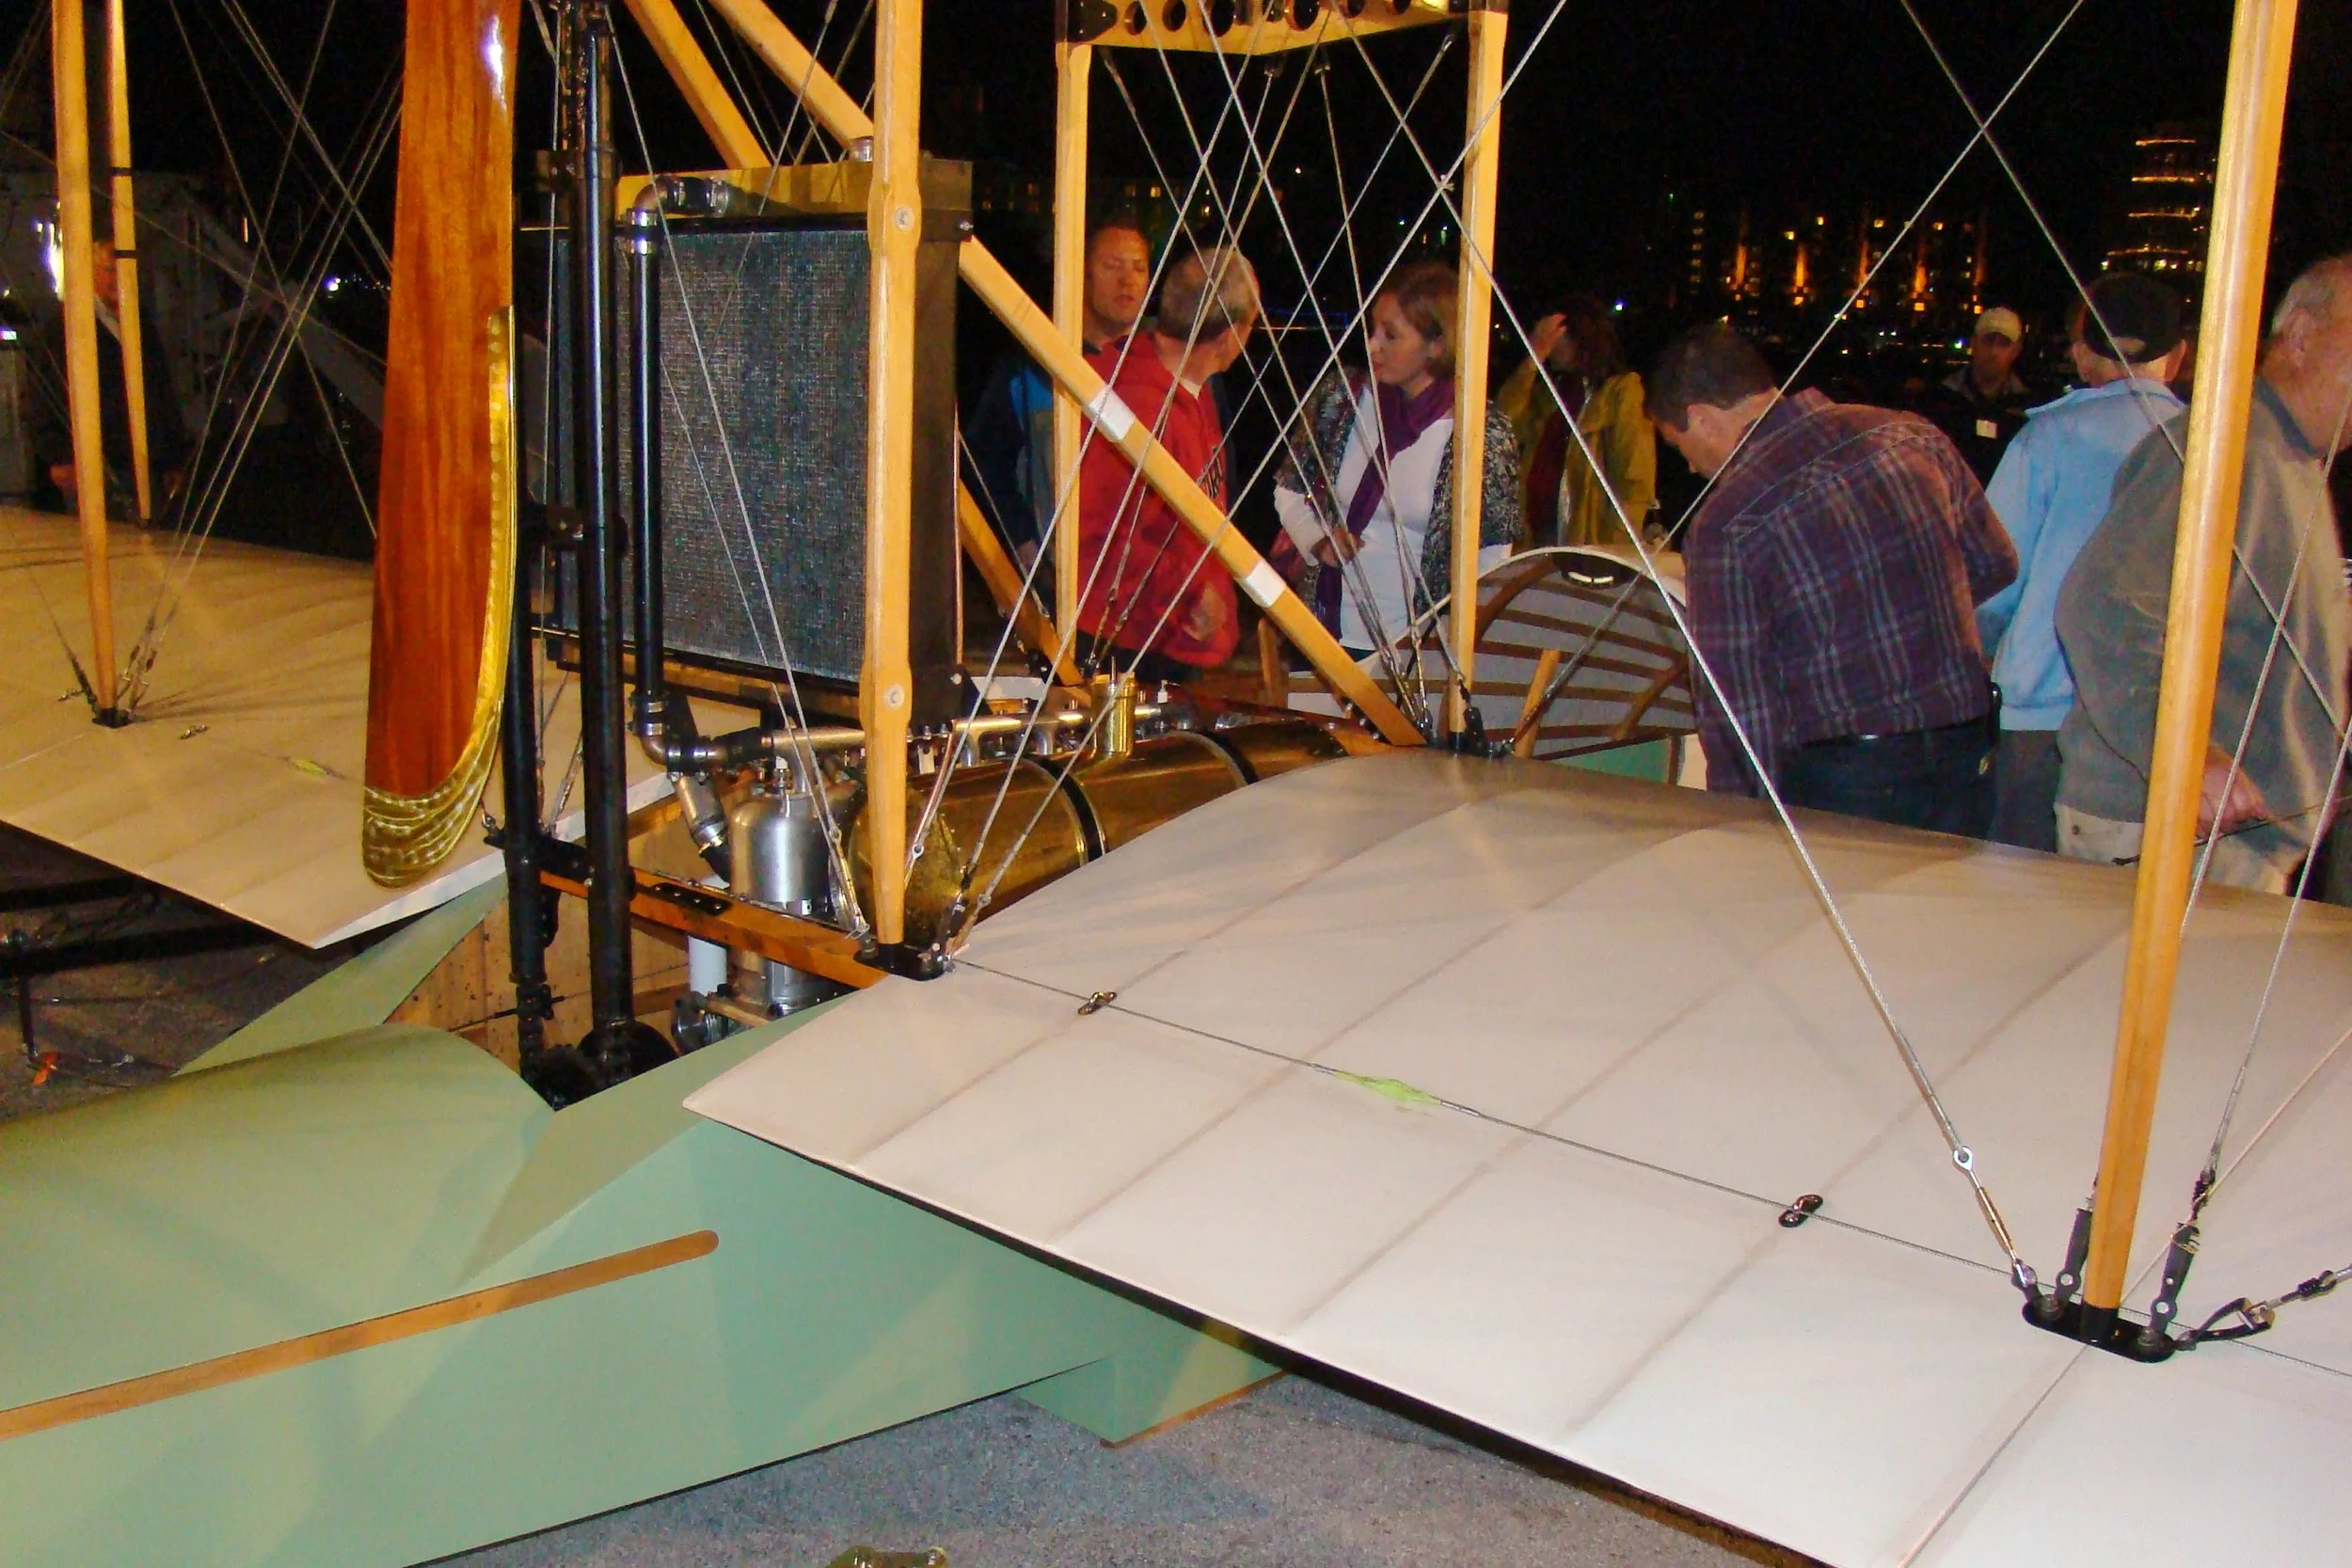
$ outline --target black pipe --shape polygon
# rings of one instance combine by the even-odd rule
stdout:
[[[610,76],[612,38],[611,16],[600,0],[583,0],[577,28],[576,186],[569,218],[574,290],[576,502],[583,524],[576,560],[581,643],[582,771],[590,872],[588,891],[592,1033],[581,1048],[599,1082],[608,1085],[654,1062],[634,1018],[630,909],[635,885],[628,858],[621,632],[621,539],[618,532],[616,352],[611,219],[617,158],[612,138]]]
[[[532,649],[535,628],[530,607],[541,547],[534,540],[517,551],[512,626],[501,733],[503,816],[501,841],[507,881],[511,978],[515,986],[519,1065],[526,1081],[534,1081],[545,1046],[545,1025],[552,1011],[552,993],[546,975],[545,950],[550,934],[547,915],[549,895],[540,880],[540,764]]]
[[[657,208],[640,203],[625,215],[624,232],[633,283],[633,336],[630,372],[633,436],[636,686],[633,720],[639,736],[650,736],[662,719],[666,702],[662,652],[664,647],[661,521],[660,240],[661,215]]]

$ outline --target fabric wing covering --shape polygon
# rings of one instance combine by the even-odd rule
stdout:
[[[1330,763],[1244,790],[1157,831],[980,927],[959,968],[935,983],[882,982],[712,1083],[688,1101],[700,1114],[1841,1568],[2058,1560],[2178,1563],[2289,1560],[2352,1528],[2352,1496],[2329,1472],[2352,1434],[2352,1302],[2317,1301],[2285,1311],[2271,1334],[2142,1367],[2030,1328],[1961,1177],[1775,826],[1758,806],[1553,768],[1411,752]],[[2129,872],[1811,815],[1806,837],[2030,1261],[2054,1275],[2096,1155],[2132,889]],[[2352,1018],[2352,919],[2318,907],[2297,920],[2182,1313],[2194,1323],[2233,1295],[2269,1296],[2341,1259],[2352,1198],[2341,1178],[2352,1092],[2337,1046]],[[2215,890],[2192,921],[2135,1259],[2142,1303],[2245,1045],[2286,904]],[[1781,1211],[1805,1193],[1826,1199],[1814,1220],[1785,1228]]]

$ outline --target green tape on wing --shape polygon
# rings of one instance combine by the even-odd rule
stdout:
[[[1369,1090],[1399,1105],[1438,1107],[1444,1103],[1438,1098],[1395,1078],[1359,1074],[1337,1069],[1329,1069],[1335,1078]]]

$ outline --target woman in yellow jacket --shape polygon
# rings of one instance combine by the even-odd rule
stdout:
[[[1551,382],[1574,408],[1584,443],[1570,438],[1565,417],[1531,358],[1508,378],[1494,398],[1493,406],[1511,421],[1522,458],[1523,509],[1528,545],[1628,545],[1625,531],[1584,449],[1596,456],[1628,519],[1638,529],[1646,523],[1657,494],[1654,428],[1644,411],[1644,388],[1639,375],[1625,366],[1611,310],[1595,297],[1578,294],[1534,324],[1531,336],[1536,354],[1551,368]]]

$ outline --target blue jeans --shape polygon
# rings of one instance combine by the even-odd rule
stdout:
[[[1991,740],[1981,721],[1874,738],[1836,740],[1799,747],[1783,758],[1777,782],[1786,803],[1973,838],[1984,838],[1992,824],[1995,799]]]

